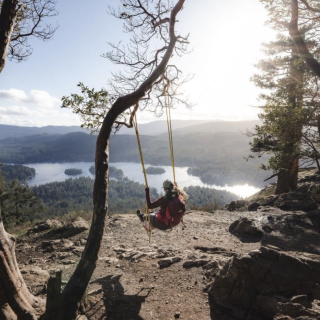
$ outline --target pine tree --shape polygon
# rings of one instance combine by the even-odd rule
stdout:
[[[270,58],[260,61],[257,67],[261,70],[261,74],[255,75],[252,79],[257,86],[263,89],[267,89],[268,93],[261,94],[260,98],[265,101],[263,107],[263,112],[258,115],[263,124],[260,126],[256,126],[252,133],[253,139],[251,143],[251,151],[259,156],[265,153],[270,153],[272,154],[267,165],[262,165],[262,169],[271,169],[278,178],[277,183],[276,194],[281,194],[296,189],[297,185],[298,170],[302,147],[303,139],[307,127],[312,125],[319,103],[317,95],[318,91],[318,85],[317,80],[297,53],[297,49],[290,38],[279,35],[276,41],[264,45],[266,54]]]
[[[2,173],[0,168],[0,207],[3,224],[7,227],[12,227],[18,224],[28,221],[32,221],[35,215],[40,212],[44,211],[44,206],[41,200],[29,187],[22,184],[17,180],[14,180],[7,182],[3,179]]]

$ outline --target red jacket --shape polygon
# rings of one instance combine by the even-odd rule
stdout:
[[[163,230],[174,227],[175,226],[179,224],[185,211],[184,201],[182,199],[182,209],[181,206],[181,202],[177,202],[179,203],[179,207],[175,209],[175,205],[173,201],[171,201],[167,203],[165,198],[164,196],[159,198],[153,202],[151,201],[150,196],[150,192],[149,188],[145,188],[146,194],[146,198],[147,204],[149,209],[154,209],[160,206],[160,210],[156,213],[156,221],[153,221],[155,227]],[[167,209],[168,204],[170,207],[171,204],[171,210],[175,212],[176,210],[177,212],[173,218],[170,214],[170,209]],[[178,213],[179,209],[181,209],[181,214],[180,212]]]
[[[146,195],[146,201],[149,209],[154,209],[160,207],[160,211],[159,212],[163,215],[165,215],[166,211],[166,204],[165,197],[163,196],[152,202],[150,196],[150,189],[148,188],[145,189]]]

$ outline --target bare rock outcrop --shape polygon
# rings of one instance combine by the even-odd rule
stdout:
[[[235,221],[230,225],[229,230],[231,232],[236,232],[241,234],[245,234],[257,236],[261,236],[262,234],[262,232],[253,219],[249,219],[245,217],[244,217]]]
[[[286,211],[293,211],[297,210],[308,211],[313,210],[317,208],[317,204],[315,200],[312,195],[295,192],[291,192],[289,193],[285,193],[280,195],[278,199],[274,202],[274,206]]]
[[[274,319],[275,316],[282,315],[294,319],[305,316],[311,319],[315,319],[320,316],[319,299],[320,301],[320,256],[310,254],[293,252],[289,253],[276,250],[276,248],[260,247],[260,249],[251,252],[247,255],[241,256],[234,256],[222,269],[208,288],[208,292],[218,304],[231,310],[236,317],[240,319]]]
[[[65,237],[71,237],[78,234],[83,232],[89,230],[90,226],[88,222],[81,218],[78,218],[77,220],[63,227],[62,232],[62,236]]]
[[[36,233],[52,229],[62,227],[62,223],[58,220],[54,219],[47,219],[47,220],[36,223],[33,227],[28,230],[28,233]]]

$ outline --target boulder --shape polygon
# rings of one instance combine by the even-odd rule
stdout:
[[[257,305],[259,309],[261,314],[262,314],[268,319],[274,319],[275,316],[280,314],[284,316],[288,316],[294,319],[305,316],[311,319],[316,319],[320,314],[316,311],[305,307],[299,303],[297,303],[282,301],[277,297],[261,296],[257,296]]]
[[[285,211],[296,211],[300,210],[305,211],[309,211],[313,210],[317,208],[317,205],[314,199],[311,195],[294,192],[290,192],[290,193],[281,194],[278,199],[274,202],[274,206],[275,206]]]
[[[296,191],[296,192],[303,193],[308,193],[309,187],[310,187],[310,183],[306,182],[305,182],[298,184]]]
[[[212,296],[216,303],[231,310],[236,317],[240,319],[249,319],[250,314],[255,314],[251,319],[258,319],[257,313],[264,319],[272,319],[278,314],[295,318],[301,316],[306,316],[311,317],[320,316],[320,312],[313,307],[308,309],[306,305],[311,306],[314,299],[318,299],[320,291],[320,255],[302,254],[293,252],[289,254],[269,247],[260,247],[260,249],[251,252],[247,255],[241,256],[235,256],[226,263],[226,264],[216,276],[208,289],[209,294]],[[301,298],[295,297],[300,295],[309,297],[307,302]],[[299,303],[300,298],[303,302]],[[278,297],[287,297],[282,299]]]
[[[235,221],[230,225],[229,230],[231,232],[236,232],[242,234],[246,234],[250,235],[261,236],[262,235],[262,231],[258,228],[254,220],[244,217],[237,220]]]
[[[170,257],[172,258],[167,258],[159,260],[158,263],[158,264],[161,269],[164,268],[168,267],[173,264],[181,261],[183,259],[179,257]]]
[[[44,252],[63,251],[69,251],[73,249],[74,249],[74,243],[71,241],[67,239],[62,239],[60,240],[46,240],[41,242],[40,248],[43,249]]]
[[[202,267],[206,265],[210,260],[208,259],[198,259],[194,260],[188,260],[183,263],[183,268],[189,269],[195,267]]]
[[[79,234],[87,230],[89,230],[90,227],[88,222],[81,218],[78,218],[78,220],[74,221],[63,227],[62,234],[63,232],[62,236],[67,237],[71,237],[75,235]]]
[[[47,219],[47,220],[40,222],[36,224],[31,228],[28,231],[28,233],[36,233],[52,229],[56,228],[60,228],[62,227],[62,223],[58,220],[52,219]]]
[[[320,210],[316,209],[316,210],[309,211],[307,214],[307,216],[312,222],[312,223],[314,226],[319,228],[320,226]]]
[[[247,205],[247,201],[243,200],[238,200],[236,201],[231,201],[229,205],[228,203],[226,206],[229,211],[233,211],[244,207]]]
[[[260,203],[255,201],[251,201],[248,205],[248,211],[257,211],[257,210],[261,205]]]

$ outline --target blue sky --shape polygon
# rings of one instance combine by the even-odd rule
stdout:
[[[120,1],[108,0],[77,1],[71,0],[65,1],[59,0],[57,7],[59,15],[51,20],[52,24],[57,22],[60,26],[52,40],[45,43],[32,39],[33,54],[26,62],[18,63],[8,61],[0,77],[0,124],[7,124],[31,126],[58,125],[79,125],[79,118],[68,110],[62,110],[60,100],[62,96],[77,92],[77,84],[80,80],[90,87],[98,89],[106,87],[112,72],[118,68],[100,56],[109,50],[108,42],[118,43],[121,39],[125,43],[127,36],[122,30],[122,23],[106,13],[108,5],[117,6]],[[254,65],[262,56],[260,43],[271,40],[274,34],[264,23],[266,19],[266,11],[258,0],[228,0],[218,1],[208,0],[196,1],[186,0],[184,9],[179,16],[178,30],[183,34],[190,33],[190,47],[193,51],[175,63],[187,74],[194,74],[194,79],[188,83],[185,89],[190,99],[195,105],[191,111],[178,107],[171,116],[175,119],[240,120],[256,118],[258,110],[254,107],[259,91],[249,80],[255,71]],[[146,122],[157,120],[152,113],[139,113],[139,121]]]

